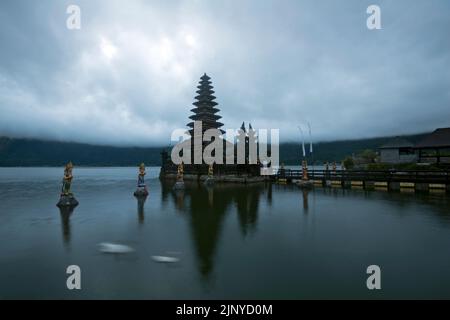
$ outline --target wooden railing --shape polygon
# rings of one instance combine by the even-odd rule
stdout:
[[[450,184],[450,171],[413,170],[338,170],[334,171],[330,170],[308,170],[308,178],[314,180],[326,180],[349,181],[358,181],[403,182],[428,183],[437,183]],[[302,179],[302,170],[286,169],[279,169],[276,175],[277,178],[296,179]]]

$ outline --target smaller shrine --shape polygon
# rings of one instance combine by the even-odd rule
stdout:
[[[58,207],[75,207],[79,204],[78,202],[71,191],[71,185],[73,178],[72,172],[73,168],[73,166],[72,162],[69,162],[65,167],[63,180],[62,181],[62,186],[61,190],[60,199],[58,203],[57,204]]]

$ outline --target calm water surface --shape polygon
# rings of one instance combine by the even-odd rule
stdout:
[[[61,213],[56,206],[62,174],[62,168],[0,168],[0,298],[142,298],[146,299],[189,298],[263,299],[268,298],[450,298],[450,197],[444,194],[406,194],[359,190],[321,189],[304,192],[293,186],[269,185],[254,186],[220,185],[209,187],[190,185],[182,192],[173,193],[171,184],[162,184],[157,178],[160,168],[148,168],[147,181],[150,193],[142,209],[132,195],[135,188],[137,168],[74,168],[73,191],[81,204],[71,213]],[[380,265],[382,272],[382,290],[375,292],[366,289],[366,267],[372,264]],[[72,264],[80,265],[82,272],[82,291],[66,290],[66,267]],[[109,255],[100,253],[97,245],[102,242],[122,243],[133,247],[136,251],[126,255]],[[180,257],[180,263],[168,265],[155,263],[151,255],[168,255]]]

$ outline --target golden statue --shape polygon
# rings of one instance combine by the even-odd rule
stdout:
[[[68,195],[72,195],[71,188],[71,184],[73,177],[72,172],[73,166],[72,162],[69,162],[65,167],[63,180],[62,182],[62,186],[61,195],[68,196]]]
[[[174,188],[176,190],[180,190],[184,189],[184,184],[183,175],[184,171],[183,166],[183,162],[180,162],[182,163],[178,165],[176,181]]]
[[[64,177],[63,177],[61,190],[60,199],[58,203],[57,204],[58,207],[62,208],[66,207],[70,207],[72,208],[78,205],[78,202],[73,195],[71,191],[71,184],[73,177],[72,172],[73,166],[72,162],[70,162],[65,166],[64,173]]]
[[[309,180],[308,175],[307,161],[305,160],[303,160],[302,163],[302,180],[306,180],[305,181]]]
[[[183,179],[184,168],[183,167],[183,161],[182,163],[178,165],[177,174],[177,181],[182,181]]]
[[[148,195],[148,191],[145,182],[145,177],[146,173],[145,168],[145,164],[143,163],[141,163],[139,167],[138,181],[137,185],[137,189],[134,194],[134,195],[138,197],[141,196],[145,197]]]

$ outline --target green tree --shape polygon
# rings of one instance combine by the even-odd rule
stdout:
[[[367,163],[374,163],[377,156],[376,152],[370,149],[366,149],[360,153],[359,156],[361,158]]]
[[[343,160],[343,164],[346,170],[347,169],[352,169],[354,166],[354,162],[352,157],[348,156]]]

